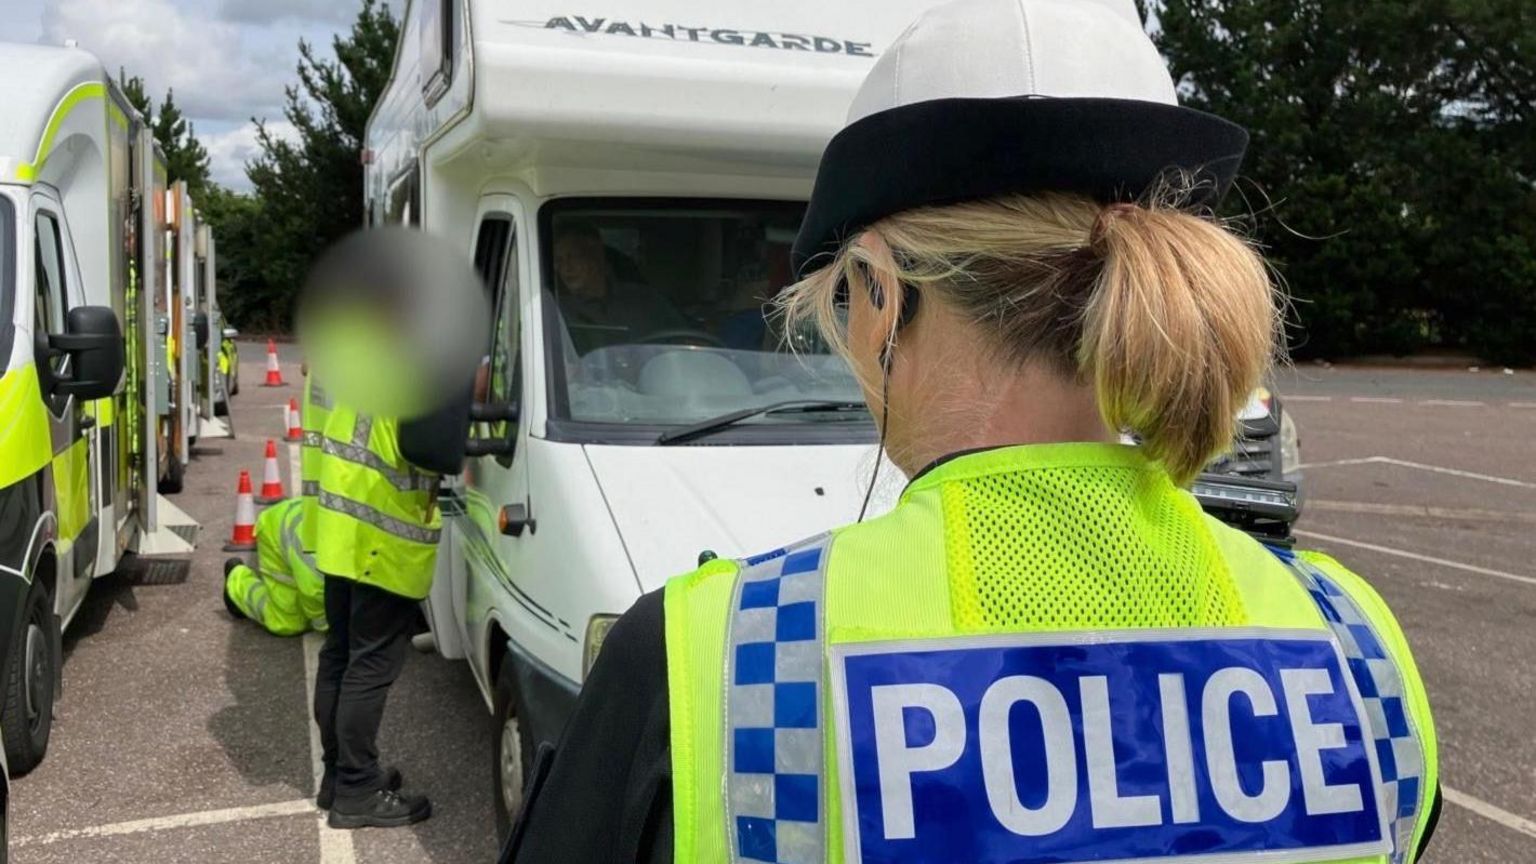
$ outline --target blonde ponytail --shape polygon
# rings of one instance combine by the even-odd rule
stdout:
[[[1137,430],[1149,455],[1161,462],[1178,483],[1190,481],[1212,456],[1229,446],[1242,401],[1260,383],[1273,357],[1278,321],[1277,308],[1267,267],[1247,243],[1215,223],[1166,207],[1115,206],[1101,213],[1091,241],[1104,263],[1083,314],[1077,362],[1094,384],[1102,416],[1111,428]]]
[[[1180,210],[1172,190],[1147,203],[1103,206],[1078,196],[1019,196],[914,210],[887,217],[866,230],[879,234],[890,252],[875,257],[857,242],[848,242],[824,267],[787,291],[780,301],[790,332],[813,323],[836,350],[847,352],[832,297],[845,277],[857,285],[856,264],[890,274],[961,315],[1004,363],[1045,362],[1094,386],[1101,414],[1110,429],[1138,433],[1149,456],[1161,462],[1177,483],[1186,483],[1231,442],[1242,401],[1261,382],[1275,355],[1280,318],[1277,299],[1265,262],[1252,247],[1220,224]]]

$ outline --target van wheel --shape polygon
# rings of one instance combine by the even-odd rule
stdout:
[[[499,842],[505,840],[522,805],[527,776],[533,764],[533,739],[522,716],[522,707],[516,685],[514,663],[510,657],[504,657],[496,682],[492,728],[493,751],[492,774],[495,802],[496,825]]]
[[[59,659],[55,651],[59,643],[59,621],[53,613],[50,593],[35,577],[27,593],[25,617],[11,645],[10,666],[6,678],[4,706],[0,711],[0,729],[11,777],[26,775],[42,761],[50,739]]]

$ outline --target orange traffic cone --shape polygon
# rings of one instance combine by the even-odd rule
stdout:
[[[301,441],[303,436],[301,421],[301,413],[296,399],[291,399],[285,409],[286,440],[290,442]]]
[[[236,512],[231,540],[223,548],[224,552],[249,551],[255,549],[255,516],[252,495],[252,482],[248,471],[242,470],[238,476]]]
[[[270,387],[285,386],[285,382],[282,378],[276,350],[275,341],[269,338],[267,349],[266,376],[263,386]]]
[[[265,505],[274,503],[284,499],[286,495],[280,478],[275,441],[268,438],[264,463],[264,478],[260,493],[256,499],[257,503]]]

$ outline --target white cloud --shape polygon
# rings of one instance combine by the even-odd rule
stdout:
[[[196,119],[233,120],[279,115],[285,83],[293,77],[294,39],[282,46],[268,34],[209,17],[204,10],[185,9],[168,0],[58,0],[44,8],[42,37],[45,42],[58,43],[71,38],[98,56],[113,73],[121,66],[145,79],[149,91],[157,100],[167,87],[173,89],[182,112]]]
[[[249,191],[250,185],[245,173],[245,164],[260,152],[255,124],[247,122],[227,130],[197,135],[210,155],[210,174],[215,183],[237,191]],[[296,140],[295,128],[285,120],[267,123],[268,130],[277,137],[289,140]]]
[[[336,0],[222,0],[217,14],[219,18],[230,21],[258,23],[289,19],[342,23],[350,21],[356,14],[357,10],[353,4]]]

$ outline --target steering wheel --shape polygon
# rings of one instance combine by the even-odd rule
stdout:
[[[652,344],[677,340],[690,340],[704,343],[706,346],[723,349],[727,348],[724,342],[714,335],[702,330],[682,328],[676,328],[652,332],[636,340],[634,344]]]

